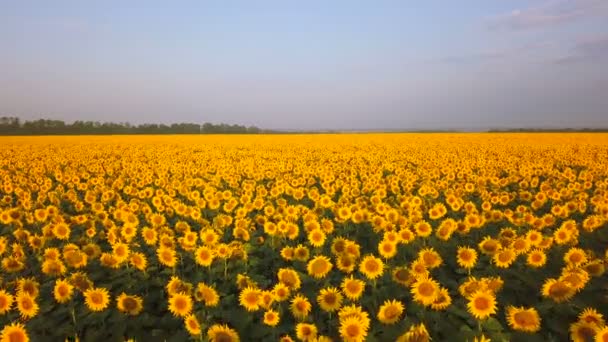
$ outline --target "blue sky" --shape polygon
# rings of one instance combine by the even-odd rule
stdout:
[[[0,115],[13,115],[28,119],[41,117],[74,120],[149,122],[219,122],[253,124],[266,128],[299,129],[465,128],[546,126],[593,127],[608,125],[608,2],[601,0],[462,1],[458,2],[432,1],[208,1],[176,2],[132,1],[0,1]]]

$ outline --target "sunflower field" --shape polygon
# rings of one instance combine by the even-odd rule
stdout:
[[[608,134],[428,134],[399,134],[15,137],[0,137],[0,341],[284,341],[608,341],[608,276],[605,271],[608,261]]]

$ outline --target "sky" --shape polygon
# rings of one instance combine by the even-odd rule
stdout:
[[[184,1],[0,1],[0,116],[17,116],[26,120],[42,118],[142,123],[205,122],[253,125],[270,129],[472,129],[518,127],[608,127],[608,0],[518,0],[408,1],[370,0]]]

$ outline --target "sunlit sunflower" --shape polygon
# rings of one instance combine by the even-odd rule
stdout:
[[[5,326],[0,333],[0,341],[5,342],[27,342],[30,340],[24,325],[20,323],[12,323]]]
[[[350,317],[340,321],[340,327],[339,329],[340,335],[345,342],[362,342],[366,340],[367,334],[367,330],[359,319],[355,317]]]
[[[39,307],[35,299],[25,292],[20,292],[22,293],[17,294],[15,300],[16,305],[18,310],[20,314],[23,319],[29,319],[35,317],[38,313]]]
[[[509,248],[505,248],[500,250],[493,255],[492,260],[494,264],[498,267],[503,268],[509,268],[516,259],[517,255],[513,249]]]
[[[14,297],[11,294],[4,290],[0,289],[0,315],[3,315],[10,311],[14,301]]]
[[[430,224],[428,222],[424,221],[419,221],[421,222],[416,223],[414,227],[416,234],[420,237],[426,237],[430,236],[432,232],[432,228]]]
[[[196,263],[202,266],[207,267],[211,265],[214,259],[213,250],[206,246],[199,246],[195,251],[195,259]]]
[[[329,312],[337,311],[341,306],[343,298],[342,294],[341,294],[337,288],[333,287],[329,287],[327,288],[321,289],[317,297],[317,301],[322,310]]]
[[[494,294],[489,291],[477,291],[469,298],[469,302],[467,304],[467,309],[472,316],[479,320],[482,320],[487,318],[491,315],[496,313],[497,307],[496,299]]]
[[[313,341],[316,339],[318,331],[316,326],[314,324],[302,323],[298,323],[295,328],[296,332],[296,336],[299,340],[304,341]]]
[[[145,271],[147,267],[147,259],[143,253],[136,252],[132,252],[130,256],[130,264],[137,269],[141,271]]]
[[[163,265],[169,267],[175,267],[177,262],[177,258],[175,250],[168,248],[160,247],[162,248],[157,249],[157,253],[158,261]]]
[[[418,259],[422,261],[425,265],[427,269],[433,269],[440,266],[443,262],[443,261],[440,255],[432,248],[426,248],[418,252]]]
[[[17,280],[17,294],[24,293],[25,293],[29,294],[32,298],[36,298],[38,296],[39,292],[39,283],[33,278],[21,278]]]
[[[355,301],[359,299],[363,293],[365,289],[365,282],[361,280],[356,279],[352,276],[348,277],[349,278],[344,278],[341,284],[341,289],[345,296],[351,300]]]
[[[310,260],[307,265],[307,271],[309,275],[317,279],[321,279],[325,277],[331,270],[333,266],[331,263],[329,258],[321,255],[322,256],[317,256]]]
[[[473,268],[476,264],[478,255],[476,251],[472,248],[466,247],[459,247],[457,251],[457,262],[460,267],[467,269]]]
[[[378,251],[381,256],[385,259],[390,259],[394,257],[396,255],[397,251],[397,245],[395,242],[384,239],[378,245]]]
[[[85,302],[89,310],[94,311],[102,311],[108,307],[110,301],[110,297],[107,289],[103,288],[90,288],[84,292]]]
[[[366,255],[362,260],[359,266],[359,271],[365,275],[368,279],[373,280],[379,277],[383,274],[384,270],[384,264],[382,260],[372,255]]]
[[[451,304],[452,300],[447,289],[445,288],[440,288],[439,292],[435,300],[431,305],[432,310],[444,310],[448,308]]]
[[[232,329],[226,325],[214,324],[207,331],[207,335],[210,342],[239,342],[240,340],[239,336],[236,331]]]
[[[572,247],[574,248],[571,248],[566,252],[564,256],[564,260],[568,266],[575,267],[579,266],[587,262],[588,260],[587,256],[584,250],[583,250],[579,248]]]
[[[299,320],[304,320],[308,315],[311,312],[312,306],[308,299],[302,295],[298,294],[291,300],[290,310],[295,318]]]
[[[411,286],[410,292],[411,292],[415,301],[420,303],[426,306],[430,306],[438,297],[440,288],[438,283],[434,280],[430,278],[422,278],[414,282]]]
[[[572,324],[571,324],[569,329],[571,341],[576,342],[584,342],[596,340],[597,341],[596,337],[598,328],[596,324],[583,321],[578,321]]]
[[[547,257],[544,251],[540,249],[533,249],[527,254],[526,261],[527,265],[534,268],[538,268],[542,267],[546,264],[547,258]]]
[[[478,245],[479,248],[482,253],[486,255],[494,255],[499,249],[500,251],[501,246],[499,241],[490,237],[485,237]]]
[[[324,231],[319,228],[315,228],[317,229],[314,229],[308,233],[308,240],[311,245],[315,247],[320,247],[324,245],[326,239],[326,235]]]
[[[605,322],[602,314],[597,311],[596,309],[588,307],[589,308],[586,308],[579,314],[578,319],[581,321],[585,321],[590,323],[594,323],[598,326],[604,326]]]
[[[201,326],[198,320],[194,314],[189,314],[191,315],[187,315],[184,319],[184,325],[189,334],[193,336],[199,336],[201,333]]]
[[[270,309],[264,313],[263,321],[264,323],[265,324],[269,326],[274,327],[280,322],[280,317],[277,311]]]
[[[551,278],[548,278],[544,283],[542,287],[541,293],[543,297],[548,297],[559,303],[566,301],[573,297],[575,293],[575,289],[567,282]]]
[[[397,322],[400,318],[404,311],[404,307],[402,303],[398,301],[394,300],[386,300],[380,307],[377,316],[379,321],[385,324],[393,324]]]
[[[401,267],[396,267],[392,272],[392,278],[396,283],[409,287],[415,280],[415,278],[411,273],[408,268],[400,266]]]
[[[288,268],[280,268],[277,274],[279,281],[285,285],[291,289],[289,290],[295,290],[299,289],[301,285],[301,281],[299,276],[297,272],[295,270]]]
[[[65,303],[72,299],[73,291],[74,287],[67,280],[61,280],[57,279],[55,283],[54,290],[53,288],[53,293],[55,300],[59,303]]]
[[[117,306],[118,310],[126,314],[133,316],[138,315],[142,311],[143,307],[143,300],[140,296],[132,295],[128,295],[123,292],[116,299]]]
[[[195,300],[200,301],[204,301],[206,307],[214,307],[218,305],[220,297],[216,290],[214,288],[203,283],[199,283],[196,288],[194,296],[195,296]]]
[[[415,325],[411,326],[407,332],[397,338],[396,342],[427,342],[431,341],[430,336],[424,324],[420,323],[419,325]]]
[[[284,301],[288,299],[290,295],[290,291],[289,287],[288,287],[282,283],[276,283],[272,290],[275,300],[279,302],[280,302]]]
[[[608,326],[603,326],[605,327],[600,328],[596,331],[596,335],[595,342],[608,342]]]
[[[248,311],[256,311],[259,309],[259,305],[261,293],[259,289],[252,287],[247,287],[240,292],[239,299],[240,305],[244,307]]]
[[[507,321],[510,327],[515,330],[520,331],[531,333],[537,332],[541,326],[541,319],[536,309],[532,308],[517,307],[511,306],[507,306],[506,311]]]
[[[190,314],[192,310],[193,306],[192,299],[189,295],[182,293],[177,293],[170,296],[169,301],[169,311],[175,316],[184,317]]]

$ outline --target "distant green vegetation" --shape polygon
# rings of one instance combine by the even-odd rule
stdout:
[[[122,123],[106,122],[102,123],[95,121],[76,121],[70,124],[60,120],[56,120],[42,119],[30,121],[22,121],[16,117],[0,117],[0,135],[84,135],[88,134],[95,135],[129,134],[247,134],[270,133],[270,131],[262,130],[257,127],[253,126],[232,125],[223,123],[219,124],[205,123],[201,124],[191,123],[174,123],[169,125],[163,124],[145,124],[133,125],[129,123]]]

